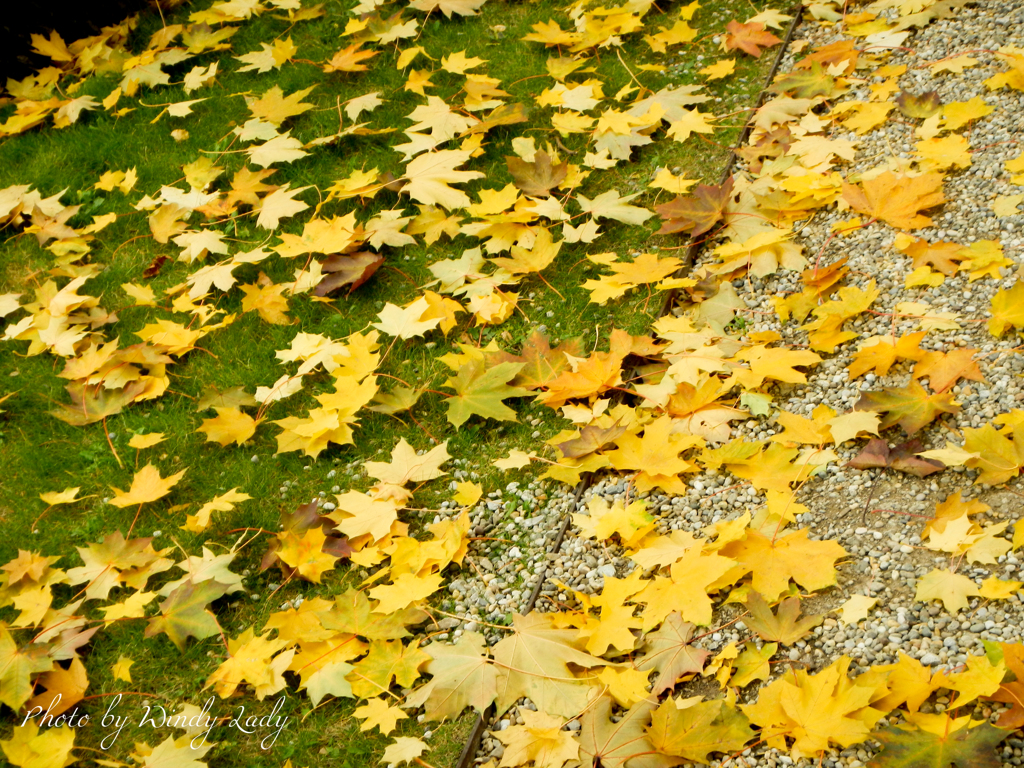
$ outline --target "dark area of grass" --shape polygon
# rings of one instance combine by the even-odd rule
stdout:
[[[7,7],[0,17],[0,73],[6,78],[21,79],[50,62],[32,50],[32,34],[47,36],[54,30],[65,39],[72,40],[97,33],[104,26],[115,24],[130,15],[145,11],[151,6],[149,0],[92,0],[88,2],[73,0],[50,0],[45,3]]]

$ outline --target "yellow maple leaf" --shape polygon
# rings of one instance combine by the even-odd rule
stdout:
[[[118,603],[113,603],[102,608],[105,621],[115,621],[121,619],[133,619],[145,616],[146,607],[158,596],[156,592],[137,591]]]
[[[480,484],[468,481],[457,483],[457,492],[451,499],[460,505],[470,507],[474,505],[482,497],[483,489]]]
[[[165,349],[168,354],[180,356],[193,349],[196,341],[204,335],[207,331],[203,329],[190,329],[166,319],[159,319],[154,323],[150,323],[135,333],[140,338],[155,346]]]
[[[915,713],[939,685],[934,679],[930,669],[900,650],[898,654],[898,663],[874,667],[878,672],[888,674],[889,695],[873,703],[874,708],[890,711],[905,703],[909,712]]]
[[[171,488],[179,482],[187,470],[183,470],[166,478],[161,477],[158,469],[153,464],[148,464],[134,475],[131,487],[127,492],[112,487],[116,495],[109,501],[111,505],[122,508],[150,502],[157,500],[168,494]]]
[[[1005,257],[1001,242],[997,240],[977,240],[961,250],[959,254],[964,260],[960,267],[962,271],[969,272],[968,281],[972,282],[987,276],[997,280],[1001,278],[1000,268],[1013,266],[1013,262]]]
[[[956,691],[958,695],[952,705],[957,706],[965,705],[983,696],[989,696],[998,690],[1007,671],[1002,658],[994,665],[985,654],[980,655],[968,655],[966,659],[966,669],[949,674],[942,673],[936,676],[938,686]]]
[[[997,217],[1008,217],[1018,215],[1020,212],[1018,208],[1024,200],[1024,194],[1015,194],[998,196],[991,204],[991,208]]]
[[[369,596],[380,602],[374,609],[375,613],[389,614],[402,610],[414,603],[425,599],[438,590],[443,580],[441,574],[428,574],[419,576],[408,573],[403,573],[392,584],[378,586],[369,590]]]
[[[707,113],[702,113],[695,109],[689,110],[684,109],[680,118],[670,123],[667,134],[678,142],[682,142],[689,138],[693,133],[713,133],[715,129],[709,122],[709,118],[713,119],[714,115]]]
[[[466,193],[448,185],[484,177],[483,172],[455,170],[468,161],[472,154],[470,150],[459,150],[441,150],[420,155],[411,161],[406,167],[404,177],[409,181],[400,191],[420,203],[439,206],[447,210],[468,207],[472,202]]]
[[[687,550],[684,555],[670,566],[670,578],[658,577],[648,582],[647,586],[633,598],[634,602],[647,604],[642,615],[644,633],[652,630],[674,611],[678,611],[684,620],[702,626],[709,625],[712,617],[712,603],[707,591],[708,587],[735,568],[736,562],[731,558],[714,553],[703,554],[699,545]]]
[[[671,493],[685,493],[685,483],[677,476],[681,473],[697,471],[697,466],[692,462],[679,458],[679,454],[687,449],[703,444],[703,439],[690,435],[672,435],[673,419],[665,415],[645,426],[643,439],[634,434],[621,435],[617,440],[618,449],[605,454],[613,467],[622,470],[634,470],[638,472],[633,481],[640,493],[659,487]]]
[[[945,280],[945,276],[942,272],[934,271],[929,266],[922,266],[915,269],[906,276],[904,284],[905,288],[909,288],[921,286],[936,287],[942,284]]]
[[[507,471],[515,469],[520,469],[529,465],[532,459],[536,455],[533,451],[529,454],[523,451],[516,449],[512,449],[507,457],[493,461],[492,465],[503,471]]]
[[[1018,185],[1024,185],[1024,152],[1016,158],[1006,161],[1005,166],[1006,170],[1017,175],[1011,177],[1011,183]]]
[[[888,102],[865,102],[854,101],[843,103],[834,108],[833,112],[842,116],[844,125],[863,135],[885,122],[890,112],[895,108],[895,104]]]
[[[285,284],[275,284],[271,283],[266,285],[243,285],[239,286],[244,295],[241,304],[243,312],[256,311],[265,322],[278,325],[287,325],[291,322],[287,315],[288,307],[288,299],[282,294],[289,287]]]
[[[811,757],[827,749],[832,741],[846,747],[867,739],[873,724],[884,716],[886,712],[869,706],[874,698],[887,690],[884,677],[869,680],[867,675],[852,681],[847,675],[850,659],[844,656],[814,676],[803,670],[794,670],[794,674],[781,677],[760,689],[757,703],[739,706],[751,721],[762,728],[760,737],[775,746],[784,746],[786,736],[794,740],[791,753],[794,757]]]
[[[956,74],[961,74],[964,69],[977,65],[978,61],[969,55],[965,54],[944,59],[930,66],[932,74],[936,75],[942,72],[948,72]]]
[[[315,583],[320,583],[322,574],[334,569],[338,557],[322,551],[327,538],[320,527],[314,527],[305,531],[301,537],[291,531],[284,531],[279,536],[281,545],[277,552],[278,557],[285,563],[295,569],[304,578]]]
[[[796,370],[796,366],[809,367],[821,362],[820,356],[813,352],[805,350],[792,350],[781,347],[768,348],[764,345],[756,345],[742,350],[735,355],[735,360],[749,362],[749,369],[738,368],[734,370],[733,380],[746,389],[752,390],[761,386],[766,378],[789,383],[806,383],[806,376],[803,372]]]
[[[642,621],[634,615],[635,605],[624,605],[620,602],[614,603],[610,601],[601,606],[600,617],[596,620],[590,618],[586,626],[580,629],[580,638],[586,640],[585,650],[595,655],[605,654],[611,648],[623,653],[631,651],[635,647],[637,638],[632,630],[641,628]]]
[[[279,126],[288,118],[305,112],[314,108],[313,104],[305,103],[301,101],[303,97],[309,94],[315,86],[294,92],[286,97],[280,87],[275,85],[266,92],[259,98],[249,101],[248,106],[253,116]]]
[[[420,455],[402,438],[391,453],[391,462],[364,462],[363,466],[369,476],[374,478],[382,483],[401,486],[411,483],[420,483],[435,479],[448,474],[439,467],[451,458],[447,450],[447,441]]]
[[[465,50],[443,56],[441,64],[441,68],[449,72],[456,74],[464,74],[469,70],[486,63],[486,60],[478,57],[467,57]]]
[[[664,53],[668,47],[693,41],[698,34],[697,30],[691,27],[685,20],[680,19],[670,28],[662,26],[657,34],[644,36],[644,40],[654,52]]]
[[[983,581],[982,585],[979,591],[979,596],[988,599],[1010,599],[1024,586],[1024,582],[1012,580],[1001,580],[996,577],[989,577]]]
[[[971,164],[971,154],[969,150],[969,142],[965,137],[957,135],[950,135],[942,138],[934,138],[918,142],[916,146],[915,155],[920,158],[922,167],[931,170],[943,170],[951,168],[968,168]]]
[[[41,732],[33,719],[25,724],[15,726],[9,739],[0,740],[0,746],[11,764],[23,768],[59,768],[75,763],[76,759],[70,755],[75,739],[76,730],[66,726],[48,728]]]
[[[395,742],[387,746],[380,762],[392,764],[410,763],[421,756],[429,747],[426,743],[417,738],[409,737],[397,737]]]
[[[550,230],[541,228],[538,233],[535,242],[530,250],[516,246],[511,247],[511,258],[497,258],[491,260],[495,265],[514,275],[534,273],[538,273],[549,266],[557,256],[562,246],[563,241],[553,242]]]
[[[257,427],[260,422],[247,414],[234,407],[215,407],[217,417],[204,420],[202,424],[196,431],[207,434],[207,442],[216,442],[222,446],[226,446],[233,442],[240,446],[252,437]]]
[[[391,531],[391,527],[398,518],[398,504],[392,499],[375,498],[359,491],[347,491],[337,497],[338,509],[327,515],[338,524],[338,529],[350,538],[355,538],[369,534],[375,542],[384,539]]]
[[[721,553],[752,573],[752,588],[767,600],[775,600],[787,590],[791,579],[810,592],[830,586],[836,582],[835,561],[847,553],[836,541],[813,541],[808,539],[808,529],[802,529],[784,536],[769,537],[749,528],[743,540],[730,543],[721,549]]]
[[[156,307],[156,301],[153,289],[149,286],[142,285],[142,286],[131,283],[123,283],[121,287],[134,301],[136,306],[143,306]]]
[[[249,627],[239,637],[227,640],[229,658],[218,667],[208,678],[204,688],[212,687],[221,698],[229,698],[243,682],[253,685],[259,699],[277,692],[286,685],[283,674],[295,652],[290,649],[275,657],[288,643],[281,638],[271,639],[268,635],[256,635],[253,628]]]
[[[877,603],[877,599],[855,594],[840,606],[839,611],[840,620],[847,624],[856,624],[867,617],[868,613]]]
[[[239,492],[237,488],[232,489],[218,496],[201,506],[195,515],[187,515],[184,529],[197,533],[203,531],[208,527],[213,511],[229,511],[233,509],[235,504],[242,501],[250,500],[252,497],[243,492]]]
[[[386,736],[393,732],[397,726],[397,721],[409,716],[399,708],[390,706],[381,698],[374,698],[354,710],[353,715],[363,721],[360,725],[360,731],[366,731],[376,727],[382,735]]]
[[[572,732],[563,729],[564,723],[563,718],[540,712],[523,709],[523,725],[516,725],[494,734],[505,746],[505,752],[501,764],[505,766],[517,766],[532,762],[539,768],[559,768],[568,761],[576,761],[579,751],[579,743],[573,736]]]
[[[971,122],[989,114],[995,110],[979,96],[975,97],[965,102],[954,102],[944,105],[942,112],[944,119],[944,129],[954,131]]]
[[[855,438],[864,433],[877,436],[880,418],[877,413],[866,411],[852,411],[829,420],[829,428],[836,445]]]
[[[693,185],[698,181],[675,176],[666,168],[661,168],[657,173],[649,185],[652,188],[663,189],[671,194],[682,195],[686,194]]]
[[[980,595],[980,591],[974,581],[965,576],[942,569],[934,569],[918,580],[915,597],[916,601],[941,600],[947,611],[954,614],[967,607],[969,597]]]
[[[588,514],[576,513],[572,515],[573,523],[579,527],[586,537],[605,542],[617,534],[624,547],[635,548],[643,538],[655,528],[656,520],[646,510],[646,502],[642,500],[631,502],[628,506],[618,499],[610,506],[603,496],[594,495],[588,503]]]
[[[114,678],[125,682],[132,683],[130,669],[135,662],[131,659],[121,654],[118,660],[111,668],[111,673]]]
[[[735,59],[723,59],[713,64],[698,70],[698,73],[706,76],[709,81],[719,79],[726,77],[735,71]]]
[[[360,63],[377,55],[380,51],[370,50],[361,50],[362,42],[350,45],[335,53],[331,60],[322,68],[325,73],[340,72],[356,72],[367,71],[369,67]]]
[[[834,441],[829,425],[830,421],[836,416],[836,412],[829,406],[823,404],[816,407],[810,419],[802,416],[785,411],[780,411],[777,417],[777,421],[784,429],[782,433],[777,433],[769,439],[773,442],[788,444],[824,445]]]
[[[146,434],[140,433],[132,436],[128,443],[129,446],[138,450],[152,447],[166,440],[164,433],[150,433]]]
[[[60,492],[46,492],[39,495],[40,499],[51,506],[71,503],[80,500],[77,495],[81,487],[70,487]]]
[[[379,322],[371,324],[381,332],[405,340],[422,335],[438,326],[442,318],[431,312],[431,307],[427,300],[421,296],[405,307],[401,308],[389,302],[384,307],[378,314]]]

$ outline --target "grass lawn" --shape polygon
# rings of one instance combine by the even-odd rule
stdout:
[[[215,412],[197,407],[212,390],[265,388],[296,368],[277,359],[299,332],[340,340],[367,331],[387,302],[404,307],[435,278],[428,267],[481,245],[481,238],[465,233],[381,248],[384,265],[360,288],[317,301],[308,293],[290,296],[282,323],[247,309],[241,290],[215,291],[200,302],[235,319],[205,336],[167,367],[169,386],[160,397],[133,403],[102,421],[74,427],[49,414],[68,399],[61,371],[89,342],[74,343],[72,354],[34,353],[23,340],[5,340],[0,351],[0,430],[1,562],[17,559],[21,549],[55,557],[54,569],[81,566],[76,550],[116,531],[149,537],[172,558],[237,551],[230,570],[243,576],[244,589],[217,601],[213,609],[225,636],[235,638],[250,626],[260,630],[284,601],[331,597],[360,582],[344,560],[318,584],[259,568],[269,533],[279,529],[282,516],[324,491],[371,488],[361,463],[384,460],[402,437],[418,451],[448,440],[448,452],[474,473],[485,493],[538,476],[544,464],[501,473],[491,463],[517,449],[547,455],[542,443],[567,425],[554,411],[526,397],[508,401],[518,420],[501,422],[474,417],[457,429],[448,421],[440,392],[451,373],[442,356],[491,343],[516,354],[532,331],[543,325],[553,341],[579,339],[583,354],[603,348],[613,327],[643,334],[662,306],[662,295],[644,286],[602,306],[582,286],[605,271],[586,256],[613,251],[623,258],[684,244],[677,235],[657,236],[657,216],[635,227],[605,218],[594,242],[565,243],[552,266],[518,284],[518,307],[503,324],[477,325],[467,312],[446,336],[437,331],[406,340],[382,335],[377,377],[383,393],[404,385],[428,389],[413,409],[391,415],[361,409],[351,445],[332,444],[314,460],[297,452],[277,453],[275,419],[304,415],[333,384],[324,371],[307,375],[302,392],[269,405],[254,436],[242,445],[220,447],[195,430]],[[514,180],[505,163],[517,138],[547,144],[588,175],[577,188],[591,199],[611,189],[650,209],[673,196],[648,186],[659,169],[714,185],[772,57],[721,52],[713,40],[733,18],[743,21],[760,10],[737,0],[704,4],[691,19],[696,39],[658,54],[641,38],[677,22],[679,7],[653,8],[618,45],[586,50],[585,76],[601,82],[607,108],[624,88],[623,104],[668,87],[707,82],[697,71],[725,57],[737,60],[735,74],[708,82],[703,110],[722,116],[714,132],[675,142],[658,130],[654,141],[613,166],[584,168],[592,132],[560,135],[551,128],[552,107],[537,103],[555,83],[548,70],[549,57],[571,53],[522,39],[551,19],[570,29],[569,9],[549,3],[489,1],[470,17],[406,11],[402,21],[419,20],[415,37],[365,46],[376,53],[363,72],[324,72],[321,66],[351,42],[344,32],[358,21],[350,2],[325,1],[320,15],[297,21],[269,6],[246,20],[212,27],[238,27],[226,51],[207,51],[164,68],[171,81],[82,114],[74,124],[58,129],[51,122],[1,138],[0,189],[24,184],[77,209],[65,224],[80,232],[96,217],[117,216],[78,252],[76,236],[49,240],[43,248],[30,229],[9,222],[0,251],[0,294],[17,293],[23,306],[79,274],[90,274],[79,294],[92,296],[117,320],[90,331],[129,347],[140,330],[159,319],[196,323],[173,305],[180,285],[201,265],[178,261],[179,247],[154,240],[148,221],[152,210],[135,210],[144,194],[156,198],[163,185],[186,190],[184,165],[212,161],[221,172],[209,189],[222,192],[248,159],[233,131],[251,118],[247,102],[277,85],[285,94],[312,88],[304,100],[314,108],[287,120],[285,128],[305,143],[353,125],[343,108],[354,98],[376,92],[383,103],[358,121],[395,132],[343,136],[290,163],[277,163],[266,184],[309,187],[297,197],[310,207],[271,230],[258,227],[253,211],[191,216],[188,227],[220,231],[232,254],[275,246],[281,234],[299,234],[334,183],[364,169],[401,178],[406,164],[394,147],[407,141],[408,116],[425,98],[407,87],[412,70],[431,70],[431,94],[454,106],[464,98],[465,76],[441,69],[442,59],[460,51],[485,61],[472,70],[498,80],[506,102],[524,105],[528,120],[490,130],[469,167],[484,175],[460,186],[476,203],[482,190],[501,190]],[[126,693],[125,710],[140,714],[144,703],[201,705],[213,692],[203,686],[227,655],[220,635],[186,642],[182,652],[163,634],[145,637],[145,618],[104,621],[98,607],[126,599],[130,589],[117,585],[107,601],[88,601],[77,611],[99,630],[81,651],[89,683],[81,708],[100,715],[114,692]],[[270,750],[237,731],[219,729],[206,762],[221,766],[362,766],[377,762],[391,739],[359,728],[358,699],[328,697],[315,709],[289,672],[283,713],[292,720]],[[65,71],[51,97],[106,99],[117,87],[128,56],[144,56],[153,36],[209,6],[200,2],[140,16],[114,62],[84,77]],[[165,477],[188,470],[169,495],[145,506],[116,507],[106,502],[149,462]],[[392,210],[418,213],[408,197],[384,188],[373,197],[325,201],[319,216],[354,214],[361,224]],[[112,749],[102,750],[100,728],[79,728],[76,755],[124,761],[137,740],[155,744],[166,736],[130,724]],[[448,477],[427,483],[400,517],[417,537],[451,493]],[[454,764],[473,719],[467,714],[434,730],[428,761],[438,768]],[[234,270],[239,284],[290,283],[302,261],[275,256]],[[250,496],[197,533],[181,527],[198,506],[235,487]],[[267,72],[240,72],[239,56],[286,39],[296,47],[290,61]],[[129,193],[95,188],[102,174],[135,168],[139,179]],[[249,691],[215,704],[217,714],[270,710]],[[181,81],[193,67],[218,64],[213,82],[187,94]],[[80,486],[78,502],[48,507],[39,494]],[[52,589],[54,607],[81,599],[79,587],[57,582]],[[126,283],[152,288],[153,306],[140,305],[123,289]],[[165,441],[143,450],[128,446],[133,435],[163,433]],[[0,105],[0,122],[10,119],[39,93]],[[130,683],[115,678],[112,669],[122,656],[133,660]],[[183,118],[164,113],[166,105],[202,98]],[[18,647],[27,645],[43,625],[13,629]],[[414,715],[398,724],[396,735],[422,735]],[[416,61],[399,69],[398,58],[415,46],[424,49]],[[19,608],[8,600],[2,618],[14,628]],[[6,706],[4,739],[21,719]],[[19,312],[0,321],[0,333],[25,316]],[[167,260],[151,279],[142,273],[163,257]],[[175,571],[155,577],[149,590],[168,582]],[[399,9],[393,4],[377,10],[383,20]]]

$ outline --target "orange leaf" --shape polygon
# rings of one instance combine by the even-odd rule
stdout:
[[[346,48],[335,53],[331,60],[323,68],[324,73],[341,72],[354,72],[365,71],[369,68],[359,62],[377,56],[379,51],[367,51],[361,50],[361,43],[351,45]]]
[[[739,49],[758,59],[762,52],[762,48],[772,47],[782,42],[779,38],[765,29],[764,25],[755,23],[742,24],[735,20],[731,20],[726,27],[728,33],[722,43],[723,50],[728,51]]]
[[[942,176],[936,173],[928,173],[914,177],[898,176],[888,171],[860,185],[843,184],[843,197],[854,210],[885,222],[899,229],[916,229],[929,226],[933,222],[928,217],[921,215],[920,211],[942,204],[945,200],[942,190]]]
[[[947,353],[932,351],[925,353],[913,370],[913,379],[928,377],[931,389],[937,392],[944,392],[962,378],[980,382],[985,380],[974,357],[978,349],[958,348]]]

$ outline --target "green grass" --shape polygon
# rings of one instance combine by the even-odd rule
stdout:
[[[12,560],[21,548],[60,556],[59,568],[80,565],[74,550],[132,524],[136,508],[120,510],[102,502],[112,487],[127,489],[136,468],[153,461],[164,476],[188,468],[172,495],[142,509],[135,535],[163,532],[154,544],[175,548],[174,557],[233,546],[242,528],[277,529],[280,515],[335,485],[365,489],[370,483],[353,468],[367,459],[383,457],[403,436],[418,449],[447,438],[452,456],[466,459],[487,492],[540,472],[500,473],[490,463],[514,448],[533,450],[565,425],[553,412],[527,399],[510,401],[519,418],[514,424],[472,420],[456,432],[447,422],[440,397],[426,394],[409,418],[362,412],[354,446],[333,446],[314,461],[293,453],[274,456],[276,427],[264,423],[246,446],[223,449],[205,442],[195,404],[209,388],[268,386],[287,370],[273,353],[288,346],[297,330],[340,338],[367,328],[386,301],[401,305],[417,296],[436,260],[456,257],[479,241],[463,236],[431,245],[386,250],[387,264],[360,290],[324,305],[299,296],[289,302],[293,325],[269,325],[254,313],[242,314],[238,290],[216,299],[218,308],[239,315],[233,324],[202,339],[199,349],[169,367],[170,389],[160,399],[132,405],[102,424],[73,428],[46,413],[66,398],[60,358],[25,355],[25,344],[5,342],[0,353],[0,396],[13,391],[0,416],[0,522],[0,561]],[[249,118],[243,94],[258,95],[278,84],[286,93],[316,85],[308,98],[317,108],[285,124],[304,142],[339,129],[337,103],[377,90],[386,103],[363,120],[401,129],[421,97],[402,90],[406,75],[395,68],[398,53],[393,46],[373,59],[368,73],[326,75],[316,66],[296,61],[266,74],[240,73],[228,54],[207,53],[170,69],[173,83],[195,64],[221,63],[216,84],[187,96],[179,84],[148,91],[120,103],[135,109],[118,118],[100,109],[67,129],[39,128],[0,143],[0,186],[30,183],[41,192],[84,207],[70,223],[78,228],[95,216],[115,211],[119,219],[95,238],[87,260],[105,267],[83,287],[119,319],[103,331],[126,347],[145,323],[171,315],[166,298],[158,309],[134,306],[120,284],[146,282],[161,296],[195,268],[175,263],[177,248],[150,239],[146,213],[131,209],[140,197],[181,181],[183,164],[211,156],[226,170],[221,183],[245,164],[229,132]],[[641,228],[602,221],[603,237],[590,245],[566,245],[544,281],[529,276],[520,287],[521,309],[501,327],[476,329],[465,318],[448,337],[394,343],[379,373],[438,390],[450,372],[438,358],[460,343],[489,343],[514,351],[537,325],[544,324],[553,339],[580,338],[586,350],[605,344],[612,327],[642,334],[661,308],[661,296],[642,289],[604,308],[590,302],[582,283],[601,272],[585,255],[612,250],[622,254],[681,245],[679,237],[656,237],[656,220]],[[471,194],[512,181],[504,162],[514,135],[548,140],[546,111],[532,103],[552,79],[539,77],[550,51],[521,39],[534,23],[556,18],[566,24],[564,12],[551,4],[490,1],[474,19],[429,17],[417,41],[435,61],[459,49],[489,61],[477,70],[499,79],[514,100],[533,106],[531,123],[492,130],[473,168],[486,168],[486,178],[463,186]],[[224,656],[218,638],[189,643],[182,654],[163,635],[144,640],[141,621],[124,621],[103,628],[88,646],[89,697],[131,690],[172,703],[201,703],[211,694],[202,687]],[[262,753],[251,739],[225,736],[207,759],[222,766],[278,766],[289,757],[295,766],[361,766],[377,762],[388,739],[359,731],[351,701],[332,701],[314,710],[292,687],[285,707],[291,723],[273,750]],[[608,96],[637,79],[649,90],[699,81],[695,71],[719,57],[708,35],[752,14],[749,4],[729,1],[702,8],[693,21],[704,41],[666,57],[676,62],[668,75],[639,69],[639,64],[664,62],[633,35],[624,40],[621,60],[613,50],[600,50],[592,62]],[[593,172],[580,189],[590,197],[612,188],[624,195],[643,191],[659,167],[713,184],[744,119],[741,112],[708,140],[658,141],[610,171]],[[292,581],[273,593],[278,571],[257,572],[264,542],[260,538],[240,550],[232,570],[248,569],[245,594],[217,602],[218,619],[229,637],[262,623],[286,599],[336,594],[347,578],[344,566],[318,586]],[[346,138],[276,172],[269,182],[325,189],[354,170],[373,167],[400,175],[403,165],[391,146],[404,140],[400,133]],[[302,60],[322,63],[348,42],[342,36],[350,4],[327,0],[324,17],[292,26],[268,12],[243,24],[230,43],[235,54],[257,50],[260,42],[290,35]],[[50,278],[56,259],[29,234],[9,234],[0,251],[0,291],[31,294]],[[736,54],[737,75],[711,84],[708,92],[721,100],[704,106],[719,114],[740,110],[756,96],[770,53],[757,62]],[[235,486],[253,496],[198,536],[181,529],[185,512],[174,505],[201,503]],[[454,763],[473,718],[466,716],[435,731],[429,761],[440,768]],[[317,392],[331,387],[327,375],[309,379],[302,393],[271,408],[270,419],[305,413]],[[102,172],[137,167],[140,182],[129,196],[92,190]],[[250,250],[267,239],[248,214],[224,223],[236,250]],[[297,265],[276,258],[235,270],[240,283],[254,283],[261,270],[276,282],[288,281]],[[81,485],[85,500],[45,511],[38,493]],[[357,213],[360,221],[397,206],[411,207],[407,198],[384,190]],[[76,94],[104,98],[118,83],[113,74],[87,79]],[[205,97],[190,117],[154,119],[164,104]],[[110,755],[122,760],[135,740],[162,740],[138,728],[127,729]],[[430,510],[449,494],[442,480],[417,493],[416,504]],[[162,24],[158,15],[144,15],[131,40],[137,51]],[[165,432],[167,441],[138,453],[126,444],[134,433]],[[121,655],[135,659],[132,685],[115,680],[109,669]],[[452,98],[461,78],[439,71],[432,93]],[[216,705],[222,714],[242,703],[261,714],[267,708],[248,694]],[[561,138],[572,162],[582,161],[585,136]],[[171,259],[154,279],[144,282],[141,272],[160,255]],[[83,728],[77,744],[96,749],[101,734]],[[308,212],[284,221],[279,231],[300,232]],[[433,513],[404,512],[416,532]],[[649,207],[668,198],[648,191],[635,202]],[[325,205],[324,216],[348,212],[353,202]],[[669,15],[653,10],[645,22],[651,32]],[[55,604],[71,599],[75,590],[59,585]],[[412,717],[400,733],[422,733]],[[180,143],[169,135],[176,127],[190,132]],[[185,8],[167,22],[186,20]],[[302,198],[317,203],[311,189]],[[2,120],[14,106],[0,108]]]

